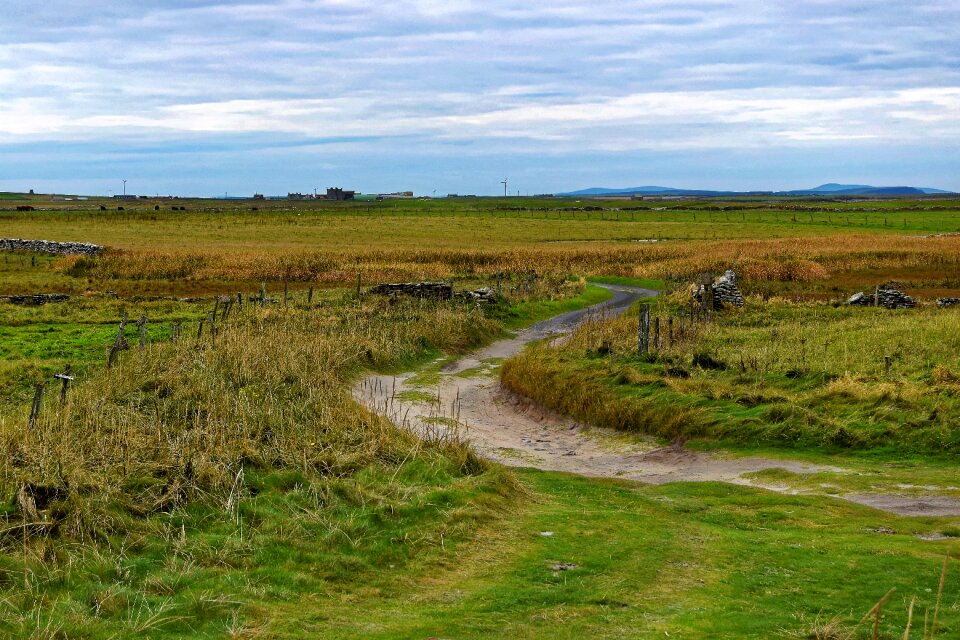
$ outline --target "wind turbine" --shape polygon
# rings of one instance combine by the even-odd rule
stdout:
[[[504,185],[504,197],[507,197],[507,187],[508,179],[505,177],[503,181],[500,183]]]

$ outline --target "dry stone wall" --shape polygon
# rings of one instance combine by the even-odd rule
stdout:
[[[21,251],[65,255],[96,255],[103,251],[104,247],[97,244],[77,242],[61,242],[42,240],[28,240],[22,239],[0,238],[0,251]]]
[[[861,292],[855,294],[848,299],[847,304],[855,306],[878,306],[890,309],[914,308],[917,304],[913,298],[895,289],[889,288],[887,289],[879,289],[876,294],[868,294]]]

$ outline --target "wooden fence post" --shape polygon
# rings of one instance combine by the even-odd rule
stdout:
[[[128,349],[129,347],[125,337],[125,328],[127,321],[127,313],[124,311],[119,327],[117,336],[114,343],[110,349],[108,357],[107,368],[111,367],[116,356],[120,351]]]
[[[890,375],[891,365],[891,356],[886,356],[884,357],[885,369],[885,375],[888,379]]]
[[[649,353],[650,325],[650,304],[641,304],[640,309],[638,331],[638,350],[641,355]]]
[[[137,322],[136,325],[138,327],[140,336],[139,339],[139,346],[142,351],[145,347],[146,341],[146,331],[148,320],[147,316],[144,313]]]
[[[659,351],[660,347],[660,318],[658,315],[654,320],[654,348]]]
[[[242,309],[243,301],[243,297],[241,292],[237,292],[236,296],[237,298],[238,309]]]
[[[75,379],[70,374],[72,368],[69,363],[65,365],[64,372],[54,375],[54,378],[60,379],[62,383],[60,398],[61,404],[65,404],[69,382]]]
[[[40,383],[35,386],[35,393],[28,423],[28,428],[32,430],[39,415],[42,399],[44,391],[45,383]]]
[[[308,291],[308,298],[307,303],[310,304],[312,303],[313,291],[313,287],[311,286]]]
[[[669,347],[672,347],[674,342],[673,322],[673,318],[671,315],[668,319],[668,333]]]

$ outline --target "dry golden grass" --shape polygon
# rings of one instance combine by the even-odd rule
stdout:
[[[394,366],[421,357],[428,346],[458,351],[496,330],[496,325],[474,309],[429,303],[369,299],[362,302],[330,302],[314,308],[246,308],[234,312],[213,338],[208,327],[198,340],[195,326],[176,344],[157,344],[123,353],[114,368],[96,373],[71,390],[62,406],[51,389],[34,428],[28,429],[25,414],[0,419],[0,495],[16,496],[18,523],[8,523],[7,534],[21,526],[38,533],[57,532],[76,539],[96,539],[120,526],[115,509],[140,515],[169,510],[194,499],[230,503],[243,488],[243,467],[300,469],[306,474],[344,475],[371,464],[397,464],[420,449],[413,436],[362,409],[351,399],[348,382],[360,368]],[[466,449],[454,443],[425,444],[440,447],[467,468],[481,464]]]

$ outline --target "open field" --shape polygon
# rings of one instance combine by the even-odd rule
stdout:
[[[346,203],[138,201],[116,213],[113,200],[55,201],[38,198],[0,199],[0,236],[101,242],[109,249],[95,259],[0,253],[0,294],[62,291],[75,296],[66,303],[27,308],[0,301],[0,383],[0,634],[36,638],[183,637],[582,637],[870,637],[869,627],[851,628],[890,587],[898,587],[880,624],[881,637],[903,637],[910,597],[917,596],[914,621],[938,612],[936,638],[952,637],[960,627],[960,582],[952,572],[937,596],[942,558],[955,555],[960,517],[900,517],[822,495],[868,491],[960,497],[957,310],[934,308],[934,297],[960,293],[960,236],[960,219],[957,200],[840,202],[803,200],[653,202],[504,199]],[[676,315],[688,302],[682,288],[700,272],[737,268],[748,304],[723,312],[647,358],[635,355],[637,315],[587,321],[566,343],[536,344],[501,366],[503,383],[547,406],[591,423],[712,450],[814,461],[844,469],[801,475],[775,468],[756,473],[756,482],[788,493],[714,483],[637,484],[499,467],[480,458],[456,437],[417,438],[358,406],[349,387],[366,370],[391,374],[417,368],[426,389],[440,355],[461,354],[536,320],[600,301],[608,294],[580,279],[663,288],[653,314]],[[459,290],[484,285],[503,289],[501,302],[486,308],[454,301],[391,300],[355,295],[358,272],[364,285],[383,280],[452,279]],[[920,308],[898,311],[840,306],[848,294],[889,281],[919,298]],[[124,312],[130,347],[109,371],[103,366]],[[212,294],[240,292],[246,304],[220,313],[211,332]],[[51,376],[69,362],[77,378],[62,404]],[[34,383],[49,382],[36,423],[27,427]],[[250,304],[264,281],[276,304]],[[134,323],[142,314],[150,318],[143,351]],[[46,211],[9,211],[24,202]]]

